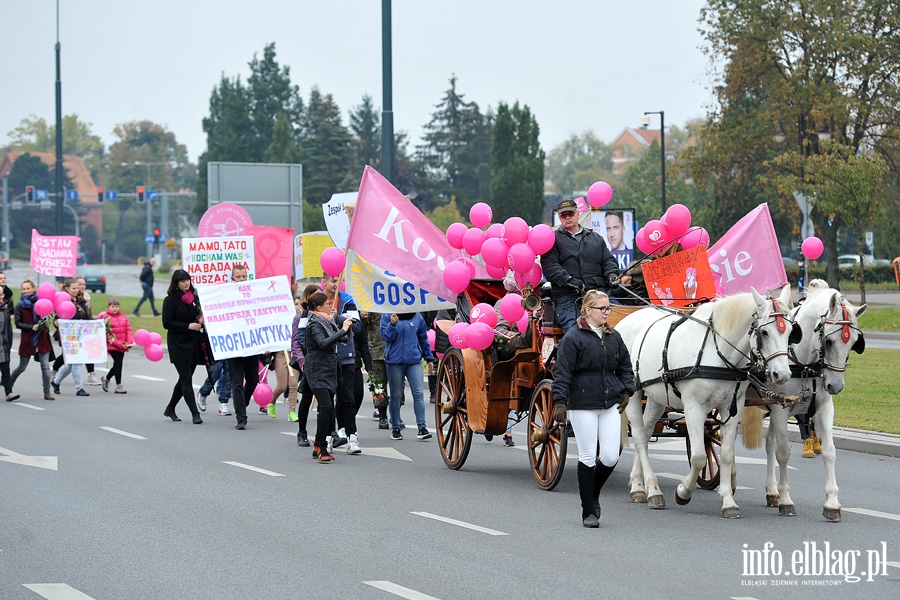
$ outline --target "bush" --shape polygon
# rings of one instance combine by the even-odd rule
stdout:
[[[172,268],[171,264],[172,263],[166,262],[160,264],[157,270],[158,274],[166,274],[170,273]]]

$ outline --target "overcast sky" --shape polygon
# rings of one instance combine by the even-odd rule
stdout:
[[[415,144],[455,73],[458,91],[485,109],[502,101],[529,104],[540,125],[542,146],[548,151],[573,134],[591,130],[608,143],[626,126],[639,127],[642,111],[665,110],[667,123],[678,125],[705,114],[713,98],[697,20],[704,0],[393,0],[393,93],[396,130],[407,130]],[[186,146],[193,161],[206,149],[201,120],[208,114],[210,93],[223,75],[247,79],[249,61],[270,42],[275,42],[278,62],[290,67],[291,77],[305,101],[312,86],[333,94],[344,115],[368,93],[382,106],[381,0],[153,0],[141,2],[110,0],[59,0],[63,114],[77,114],[108,145],[114,141],[112,130],[117,123],[146,119],[166,126]],[[56,0],[0,0],[4,62],[0,100],[0,146],[9,143],[8,133],[32,113],[54,123]],[[650,126],[658,129],[657,116]]]

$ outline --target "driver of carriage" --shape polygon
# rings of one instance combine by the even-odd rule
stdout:
[[[588,290],[596,289],[607,293],[618,281],[619,273],[616,260],[610,252],[603,238],[591,229],[581,227],[576,203],[572,200],[564,200],[556,207],[561,224],[555,231],[555,241],[553,247],[541,257],[541,265],[544,275],[551,283],[551,294],[555,304],[557,320],[564,332],[570,330],[576,323],[576,299]]]
[[[552,386],[554,419],[562,424],[568,418],[575,436],[578,452],[577,478],[582,508],[582,520],[585,527],[599,527],[600,506],[599,497],[602,487],[613,471],[620,454],[621,414],[634,390],[634,377],[628,350],[620,334],[607,325],[607,320],[611,309],[608,295],[593,289],[585,294],[577,326],[564,335],[559,345]]]

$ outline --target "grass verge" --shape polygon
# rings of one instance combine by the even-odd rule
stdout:
[[[851,365],[845,373],[845,390],[834,398],[835,410],[835,425],[873,431],[900,434],[900,396],[897,392],[900,387],[900,352],[895,350],[875,349],[868,349],[861,355],[851,354]]]
[[[154,317],[148,301],[141,307],[143,316],[139,317],[133,317],[134,309],[140,299],[136,297],[115,296],[119,301],[122,312],[128,315],[133,331],[140,329],[146,329],[147,331],[160,333],[165,341],[166,333],[162,325],[161,317]],[[91,293],[91,306],[94,317],[106,309],[109,298],[113,297],[111,294]],[[162,304],[162,297],[155,298],[156,309],[161,312]]]
[[[860,319],[859,324],[861,329],[866,330],[886,332],[900,333],[900,309],[896,308],[877,308],[869,307]]]

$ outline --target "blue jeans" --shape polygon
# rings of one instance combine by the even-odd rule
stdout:
[[[557,323],[562,329],[565,334],[568,330],[575,326],[578,312],[576,308],[576,296],[567,294],[557,296],[553,298],[555,306],[556,319]]]
[[[229,401],[231,395],[230,374],[226,361],[215,361],[210,367],[210,374],[206,379],[199,391],[200,396],[207,397],[211,394],[216,383],[218,381],[219,402],[222,403]]]
[[[82,375],[82,364],[77,364],[65,363],[61,369],[58,372],[54,381],[58,386],[62,381],[63,379],[71,373],[77,390],[84,390]]]
[[[138,314],[140,308],[145,301],[149,300],[150,305],[154,315],[155,316],[160,315],[155,306],[155,301],[152,286],[146,282],[141,282],[143,293],[142,297],[136,306],[133,314]]]
[[[403,392],[403,382],[404,376],[409,383],[413,398],[413,407],[418,428],[425,428],[424,375],[421,363],[409,364],[411,365],[397,364],[386,364],[389,383],[390,398],[389,403],[389,412],[392,429],[398,429],[400,425],[401,396]]]

